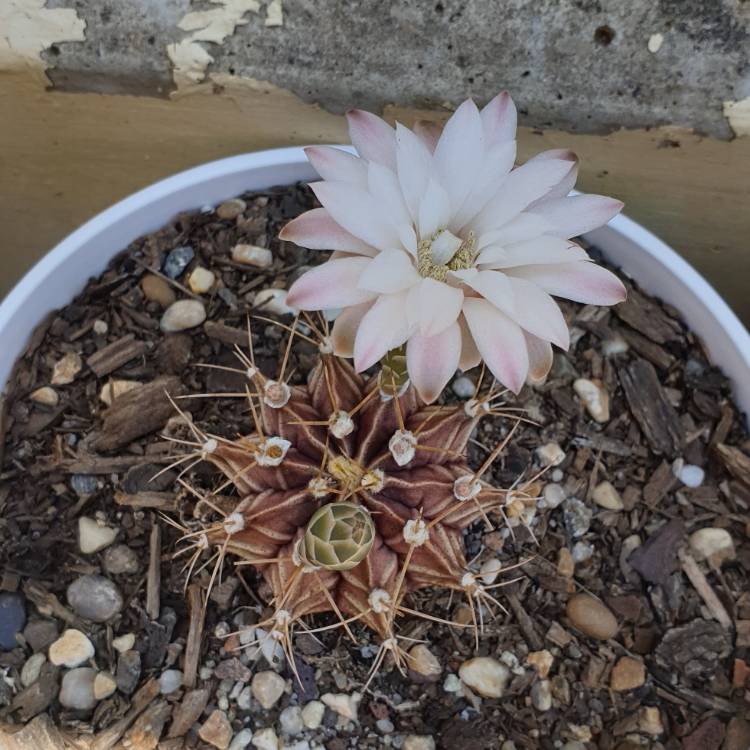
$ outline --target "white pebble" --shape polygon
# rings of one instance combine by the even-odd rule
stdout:
[[[545,712],[551,709],[552,705],[552,695],[549,680],[544,679],[536,682],[531,689],[531,698],[534,708],[541,712]]]
[[[627,352],[629,348],[628,343],[621,337],[618,336],[611,339],[607,339],[603,341],[601,346],[603,355],[608,357]]]
[[[59,699],[62,706],[72,709],[86,711],[94,708],[97,702],[94,692],[94,683],[97,675],[96,670],[89,668],[77,668],[68,672],[63,676]]]
[[[109,407],[115,399],[128,392],[139,388],[142,384],[137,381],[127,380],[111,380],[102,387],[99,394],[99,399]]]
[[[541,462],[545,466],[556,466],[563,462],[565,458],[565,453],[560,446],[560,445],[554,442],[551,442],[537,448],[537,454]]]
[[[179,300],[170,305],[162,316],[160,323],[161,330],[166,333],[177,332],[193,328],[203,323],[206,318],[206,312],[202,301],[189,299],[191,300]]]
[[[229,746],[227,750],[243,750],[252,742],[253,732],[249,729],[244,729],[236,734]]]
[[[402,746],[402,750],[435,750],[436,746],[433,737],[428,735],[406,735]]]
[[[24,665],[21,672],[21,682],[24,687],[27,687],[34,683],[38,678],[42,667],[47,659],[44,653],[38,653],[31,656]]]
[[[117,529],[99,523],[95,520],[89,517],[81,516],[78,525],[80,551],[84,554],[93,554],[111,545],[115,540],[118,533]]]
[[[237,706],[242,710],[250,710],[252,703],[252,692],[250,686],[246,686],[246,687],[242,689],[236,699]]]
[[[601,383],[586,379],[577,379],[573,384],[574,390],[581,400],[591,417],[598,423],[606,423],[610,419],[609,400],[609,396],[607,392],[603,387]]]
[[[731,535],[725,529],[716,527],[706,527],[693,532],[689,538],[689,545],[694,557],[698,561],[708,560],[720,564],[725,561],[733,560],[736,556],[734,545]]]
[[[173,693],[181,687],[183,683],[183,673],[179,670],[170,669],[163,672],[159,678],[159,686],[161,694],[166,695]]]
[[[502,570],[502,564],[497,558],[491,558],[483,563],[480,569],[480,575],[484,584],[489,585],[493,584]]]
[[[52,664],[69,668],[77,667],[93,657],[95,653],[94,646],[85,634],[78,630],[70,629],[63,632],[61,637],[51,644],[49,650],[49,659]]]
[[[446,676],[443,685],[443,690],[448,693],[461,693],[461,682],[456,674],[451,673]]]
[[[284,692],[286,684],[284,679],[276,673],[270,670],[266,670],[255,674],[252,681],[251,686],[253,697],[260,703],[263,708],[267,710],[274,706]]]
[[[395,728],[393,723],[389,719],[380,719],[376,721],[376,729],[383,734],[389,734],[393,732]]]
[[[562,485],[555,483],[550,483],[545,486],[543,492],[543,498],[547,507],[551,509],[557,508],[566,498],[566,494]]]
[[[273,728],[269,727],[255,732],[252,737],[251,742],[259,750],[279,750],[278,738]]]
[[[135,643],[135,635],[132,633],[128,633],[113,639],[112,644],[115,650],[121,653],[123,653],[132,649]]]
[[[664,39],[663,34],[659,33],[655,33],[650,35],[647,46],[649,51],[653,54],[656,54],[660,49],[663,43]]]
[[[280,728],[283,734],[291,736],[299,734],[303,731],[304,727],[302,716],[302,712],[299,706],[288,706],[283,710],[279,716],[279,720]]]
[[[474,382],[468,376],[460,376],[453,381],[452,388],[455,395],[460,398],[465,399],[471,398],[474,394],[476,387]]]
[[[572,558],[575,563],[581,563],[587,561],[593,556],[594,550],[593,546],[590,543],[582,541],[578,541],[573,546],[571,553]]]
[[[105,335],[108,331],[108,325],[105,320],[98,319],[93,322],[93,330],[96,334],[101,335]]]
[[[302,720],[306,728],[311,729],[317,729],[322,723],[325,711],[324,703],[314,700],[307,703],[302,710]]]
[[[692,488],[697,488],[703,484],[705,477],[705,472],[700,466],[685,463],[683,459],[677,458],[673,464],[672,468],[674,476],[680,480],[686,486]]]
[[[117,688],[117,684],[113,675],[108,672],[100,672],[95,676],[93,688],[94,694],[97,701],[105,699],[113,695]]]
[[[459,670],[459,676],[464,684],[484,697],[493,698],[501,698],[510,676],[510,671],[506,665],[490,657],[476,657],[463,663]]]
[[[601,507],[609,510],[618,511],[623,509],[624,505],[620,495],[614,486],[608,481],[603,481],[596,486],[592,493],[592,497],[595,503]]]
[[[278,315],[296,314],[297,310],[286,303],[288,292],[283,289],[269,288],[256,293],[252,299],[252,304],[257,310]]]
[[[198,265],[191,273],[188,279],[188,284],[192,292],[196,294],[202,294],[208,292],[214,285],[216,278],[215,274],[211,271]]]
[[[267,268],[272,264],[273,258],[271,251],[266,248],[249,244],[238,244],[233,247],[231,251],[232,258],[235,262],[260,268]]]
[[[75,353],[68,353],[61,358],[54,366],[51,381],[52,385],[64,385],[72,383],[76,376],[81,370],[83,366],[83,362],[80,356]]]
[[[355,692],[350,695],[342,693],[332,694],[334,693],[327,693],[321,696],[321,701],[339,715],[349,720],[356,721],[358,712],[358,707],[362,697],[360,693]]]
[[[30,399],[35,402],[46,406],[55,407],[59,402],[59,395],[54,389],[48,386],[44,386],[34,391],[30,394]]]

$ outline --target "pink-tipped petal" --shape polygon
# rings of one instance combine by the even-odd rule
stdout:
[[[399,181],[395,173],[384,166],[371,162],[368,166],[368,190],[374,201],[381,209],[381,214],[395,230],[400,239],[403,232],[412,229],[412,219],[406,205]]]
[[[549,342],[527,333],[525,335],[529,359],[529,371],[527,377],[527,381],[532,384],[538,384],[544,381],[552,366],[553,362],[553,351]]]
[[[381,252],[368,264],[359,280],[359,287],[373,292],[390,294],[409,288],[420,281],[420,277],[412,262],[411,257],[401,250],[387,250]]]
[[[398,178],[404,198],[412,218],[416,221],[419,216],[419,207],[432,173],[432,156],[429,150],[420,138],[407,128],[397,122],[396,130]]]
[[[536,238],[541,235],[550,233],[553,227],[544,217],[532,213],[522,212],[498,229],[492,230],[481,235],[477,241],[477,247],[479,251],[491,245],[504,246],[513,244]]]
[[[376,254],[377,250],[345,230],[335,222],[325,208],[316,208],[302,214],[289,222],[279,233],[279,238],[310,249],[331,250],[338,250],[372,257]]]
[[[462,290],[431,278],[424,278],[416,285],[411,288],[408,299],[406,314],[411,323],[417,327],[422,335],[426,337],[432,337],[442,332],[458,319],[464,299],[464,294]]]
[[[529,367],[528,353],[525,339],[522,329],[508,317],[488,302],[481,299],[469,298],[464,301],[463,311],[477,347],[485,363],[498,381],[516,393],[520,391],[526,379]]]
[[[463,371],[467,371],[477,366],[481,363],[482,358],[470,331],[464,315],[462,314],[459,318],[458,323],[461,329],[462,345],[459,363],[459,368]]]
[[[346,183],[323,181],[309,184],[312,190],[336,223],[352,234],[368,244],[382,250],[400,246],[398,231],[389,220],[382,206],[376,204],[369,192]]]
[[[568,172],[558,184],[554,186],[540,199],[530,204],[530,209],[538,203],[542,201],[557,198],[561,198],[567,196],[574,187],[577,179],[579,162],[577,155],[573,152],[567,149],[551,149],[540,153],[531,158],[527,163],[548,160],[562,160],[566,161],[570,164],[570,168]]]
[[[310,162],[323,180],[348,182],[362,188],[367,188],[367,163],[363,160],[352,154],[331,146],[311,146],[305,148],[305,152]]]
[[[507,91],[503,91],[493,98],[481,111],[481,118],[484,131],[486,148],[490,148],[496,144],[514,140],[516,136],[517,122],[517,110],[511,97]]]
[[[440,394],[458,367],[461,351],[461,331],[458,323],[454,323],[441,333],[432,337],[425,337],[417,333],[412,335],[407,342],[407,368],[411,379],[421,398],[427,403],[432,403]]]
[[[396,294],[380,296],[362,318],[356,335],[354,347],[354,357],[355,369],[359,372],[366,370],[381,359],[389,351],[402,345],[408,338],[410,331],[404,312],[407,292],[401,292]]]
[[[560,183],[570,171],[571,163],[563,159],[546,159],[544,160],[532,160],[511,171],[498,190],[471,223],[470,228],[474,230],[478,236],[501,227],[530,205],[534,201],[548,194],[551,189]]]
[[[414,132],[423,142],[428,149],[430,153],[433,153],[439,140],[443,128],[442,124],[434,121],[426,120],[415,120],[413,128]]]
[[[624,204],[620,201],[612,198],[596,195],[580,195],[541,201],[532,210],[533,214],[541,217],[553,227],[551,233],[558,237],[569,238],[577,236],[604,225],[620,212]]]
[[[372,301],[344,309],[338,316],[334,322],[331,334],[331,342],[335,355],[347,358],[353,357],[356,334],[362,319],[372,306]]]
[[[448,194],[452,205],[456,207],[461,206],[472,186],[474,180],[481,167],[485,151],[482,122],[478,109],[472,100],[468,99],[460,105],[446,123],[434,153],[434,162],[441,184]]]
[[[361,110],[351,110],[347,115],[350,138],[356,150],[364,159],[381,164],[395,171],[396,167],[395,148],[395,130],[381,118],[371,113]]]
[[[542,235],[535,238],[503,247],[492,245],[484,249],[477,258],[477,264],[491,268],[500,269],[511,268],[515,266],[557,263],[564,263],[588,260],[589,256],[583,248],[576,244],[564,239],[547,235]]]
[[[527,332],[542,339],[553,343],[564,350],[568,349],[570,342],[569,328],[557,303],[540,287],[526,280],[509,276],[507,277],[513,291],[514,310],[511,318]]]
[[[321,310],[336,309],[360,304],[372,299],[376,294],[358,287],[360,277],[370,262],[369,258],[350,257],[331,260],[306,272],[291,286],[286,302],[291,306],[303,310]]]
[[[533,282],[552,295],[587,304],[612,305],[623,301],[627,297],[624,285],[613,273],[589,261],[580,261],[572,263],[521,266],[505,270],[507,274]]]

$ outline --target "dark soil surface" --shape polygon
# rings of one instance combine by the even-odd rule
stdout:
[[[475,526],[466,536],[467,556],[476,568],[494,557],[505,567],[530,560],[507,576],[521,579],[497,591],[506,610],[487,620],[478,655],[492,657],[511,670],[502,698],[483,698],[457,681],[460,666],[475,655],[472,633],[421,620],[406,622],[401,634],[423,640],[442,668],[440,676],[401,675],[387,664],[362,696],[355,722],[327,708],[321,726],[284,737],[280,712],[332,692],[355,697],[362,690],[378,644],[369,633],[355,626],[356,645],[336,630],[297,639],[298,666],[305,686],[294,684],[288,666],[268,663],[262,654],[228,652],[227,633],[259,620],[268,591],[249,567],[228,567],[210,599],[199,653],[195,649],[196,608],[185,598],[182,559],[172,559],[179,534],[166,517],[192,528],[212,511],[176,482],[177,468],[150,479],[171,463],[174,448],[164,435],[185,436],[187,427],[163,394],[232,393],[245,389],[242,376],[196,364],[236,365],[233,347],[246,345],[246,319],[254,310],[254,293],[270,287],[286,289],[303,268],[326,257],[277,240],[279,227],[313,204],[307,188],[293,187],[242,196],[247,208],[231,219],[206,211],[180,215],[164,229],[135,241],[67,307],[51,315],[35,333],[8,386],[0,429],[0,748],[56,748],[77,737],[76,747],[131,750],[226,747],[204,724],[217,708],[241,736],[232,749],[267,727],[279,734],[278,746],[299,750],[391,747],[478,750],[493,748],[664,748],[748,750],[750,681],[750,441],[724,376],[707,361],[699,341],[681,324],[678,313],[632,287],[628,301],[613,309],[563,303],[574,336],[569,353],[557,353],[553,370],[544,385],[525,388],[516,401],[537,424],[524,424],[491,472],[500,488],[534,475],[556,443],[562,459],[538,481],[539,506],[529,529]],[[22,682],[22,668],[66,628],[80,629],[92,641],[96,654],[87,665],[116,676],[117,690],[88,710],[65,709],[58,699],[65,668],[46,663]],[[251,432],[243,399],[216,396],[179,402],[203,430],[228,435]],[[159,329],[164,306],[145,297],[142,282],[152,269],[167,279],[157,294],[204,302],[206,323],[167,335]],[[565,605],[577,591],[596,595],[617,619],[617,633],[606,641],[587,636],[591,623],[571,621]],[[276,374],[288,334],[276,324],[253,321],[255,358],[264,373]],[[275,668],[288,680],[286,693],[267,711],[246,690],[254,673]],[[83,579],[84,603],[67,591],[72,582],[95,574],[123,598],[102,623],[91,620],[96,579]],[[485,418],[469,448],[472,466],[479,466],[510,425],[507,418]],[[116,531],[116,541],[95,554],[81,552],[78,527],[82,516]],[[595,422],[572,385],[579,377],[595,381],[609,399],[609,417]],[[420,608],[442,618],[465,618],[462,602],[438,591],[418,593]],[[162,696],[155,681],[168,669],[190,670],[185,662],[198,654],[195,685]],[[264,270],[234,262],[230,250],[239,242],[270,248],[274,262]],[[693,533],[704,528],[726,530],[733,541],[705,560]],[[292,382],[302,383],[315,359],[314,347],[299,341],[291,353]],[[218,282],[207,294],[191,294],[187,280],[196,265],[213,271]],[[140,387],[106,406],[101,389],[111,381],[131,381]],[[217,481],[207,464],[198,464],[185,476],[197,488],[210,489]],[[444,398],[456,401],[478,374],[472,371],[449,386]],[[209,585],[210,567],[195,578],[194,598]],[[120,654],[112,641],[132,633],[133,646]]]

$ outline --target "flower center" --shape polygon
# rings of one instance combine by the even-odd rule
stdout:
[[[417,250],[418,271],[422,277],[434,279],[438,281],[445,281],[450,270],[462,270],[471,268],[474,262],[476,253],[476,238],[474,232],[470,231],[464,241],[445,229],[439,231],[430,238],[420,241]]]

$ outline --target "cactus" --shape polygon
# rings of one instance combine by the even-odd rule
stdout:
[[[227,553],[255,567],[265,578],[273,593],[274,615],[263,624],[291,658],[293,628],[307,615],[333,611],[339,625],[351,633],[349,624],[357,620],[378,634],[382,645],[374,666],[375,670],[390,651],[401,669],[406,657],[397,640],[395,622],[401,615],[420,616],[404,599],[409,593],[428,586],[463,591],[474,613],[482,609],[475,604],[501,606],[472,571],[464,556],[463,530],[479,519],[504,518],[504,508],[515,511],[525,496],[523,485],[507,492],[489,485],[482,477],[508,441],[513,431],[476,472],[467,464],[466,445],[481,417],[497,413],[498,394],[492,391],[455,406],[424,405],[408,382],[397,382],[393,368],[368,379],[358,375],[349,362],[330,353],[330,345],[320,336],[318,361],[305,386],[288,386],[284,381],[284,370],[293,338],[298,334],[295,320],[280,376],[269,380],[256,368],[250,345],[250,356],[237,349],[247,381],[247,400],[254,430],[233,440],[207,434],[191,423],[194,451],[179,460],[208,460],[226,477],[214,494],[233,484],[238,496],[236,507],[218,523],[185,534],[192,572],[201,556],[211,548],[215,549],[213,583]],[[475,614],[474,623],[477,632],[482,618]],[[211,498],[189,490],[211,504]]]

